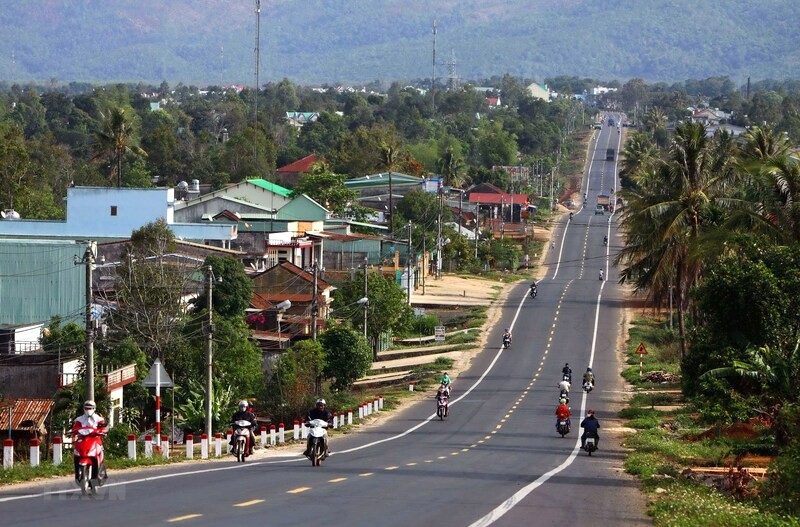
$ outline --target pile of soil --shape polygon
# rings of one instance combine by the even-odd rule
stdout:
[[[686,439],[693,440],[714,439],[718,437],[723,437],[738,440],[756,440],[761,436],[752,424],[746,423],[734,423],[730,425],[722,427],[716,426],[706,431]]]
[[[680,377],[677,375],[669,372],[661,371],[654,371],[646,373],[642,376],[641,381],[662,384],[666,383],[669,384],[676,383],[680,381]]]

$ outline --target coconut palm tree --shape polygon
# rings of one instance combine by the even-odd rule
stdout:
[[[132,121],[124,108],[113,106],[106,112],[101,114],[102,122],[100,131],[96,132],[95,153],[93,160],[102,159],[109,159],[112,163],[110,177],[111,181],[116,180],[119,188],[122,184],[122,161],[125,154],[131,152],[141,155],[147,155],[134,141]]]
[[[722,193],[726,179],[733,177],[723,161],[715,158],[724,148],[717,150],[715,142],[707,136],[706,127],[701,123],[682,122],[676,127],[674,137],[665,160],[654,164],[636,179],[639,189],[620,193],[629,200],[622,217],[627,242],[616,258],[616,263],[623,265],[620,282],[633,281],[637,290],[646,291],[652,300],[660,300],[674,288],[677,296],[678,327],[681,355],[685,355],[685,328],[684,313],[688,305],[688,292],[701,276],[703,267],[702,251],[703,235],[710,230],[717,218],[716,211],[731,206],[732,202]]]
[[[632,135],[626,142],[623,151],[623,157],[621,163],[620,177],[626,181],[626,186],[630,186],[634,181],[642,172],[646,172],[658,159],[659,153],[657,147],[649,135],[645,133],[637,132]]]
[[[393,227],[394,223],[394,216],[393,212],[394,208],[392,178],[392,174],[398,161],[398,154],[399,148],[393,141],[387,140],[383,140],[380,144],[380,165],[388,172],[389,184],[389,233],[393,236],[394,231]]]
[[[458,156],[453,152],[452,148],[448,147],[445,153],[438,161],[438,170],[447,184],[453,187],[461,188],[465,181],[465,164],[462,158]]]

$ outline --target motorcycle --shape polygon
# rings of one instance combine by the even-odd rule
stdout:
[[[511,340],[512,339],[508,336],[504,336],[503,339],[503,348],[506,349],[510,348]]]
[[[562,380],[570,383],[572,382],[572,378],[571,373],[563,373],[562,376]]]
[[[98,427],[81,427],[73,430],[74,441],[73,453],[76,464],[75,480],[84,495],[97,493],[97,489],[102,486],[107,478],[107,474],[104,459],[104,452],[102,438],[105,434],[105,425],[101,422]]]
[[[562,438],[567,434],[570,432],[570,427],[567,420],[559,420],[556,426],[556,431],[560,434]]]
[[[445,395],[437,395],[437,416],[441,419],[439,420],[444,420],[448,415],[448,397]]]
[[[569,392],[566,390],[560,390],[559,400],[563,399],[566,400],[567,404],[569,401]]]
[[[535,288],[530,288],[530,297],[532,298],[536,298],[537,294],[537,289]]]
[[[608,238],[606,237],[604,237],[604,241],[603,242],[604,246],[607,246],[608,244]]]
[[[309,453],[309,457],[313,466],[320,466],[322,462],[327,456],[327,431],[328,423],[321,419],[313,419],[306,424],[309,428],[308,434],[310,442]]]
[[[593,383],[587,381],[583,383],[583,389],[587,394],[591,392],[593,389]]]
[[[239,462],[244,462],[249,453],[250,429],[252,423],[246,420],[239,420],[232,423],[234,430],[232,438],[232,446],[231,451]]]
[[[591,436],[587,436],[583,448],[588,454],[590,457],[597,449],[596,442],[595,438]]]

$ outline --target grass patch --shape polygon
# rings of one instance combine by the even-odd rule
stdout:
[[[7,485],[29,481],[67,476],[72,475],[74,470],[72,457],[69,450],[64,449],[63,463],[57,467],[49,460],[42,461],[38,467],[31,467],[26,460],[17,462],[13,468],[0,471],[0,485]],[[109,471],[120,470],[134,467],[162,465],[181,461],[183,457],[166,459],[154,454],[152,458],[145,458],[141,454],[137,460],[132,460],[125,457],[106,457],[106,463]],[[183,445],[177,445],[173,448],[181,448]]]

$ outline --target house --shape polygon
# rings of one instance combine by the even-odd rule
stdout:
[[[225,247],[236,237],[236,226],[184,223],[175,220],[176,203],[173,188],[150,188],[68,187],[67,192],[66,220],[28,220],[0,221],[0,238],[51,239],[111,241],[130,238],[132,232],[150,223],[163,219],[178,238]]]
[[[541,85],[536,83],[531,83],[533,84],[528,85],[526,89],[528,93],[531,97],[543,100],[546,102],[550,102],[551,98],[550,92],[546,84]]]
[[[279,209],[291,201],[291,191],[281,186],[262,179],[250,179],[220,189],[190,200],[175,202],[175,213],[176,221],[187,222],[199,222],[209,215],[213,216],[224,210],[229,210],[233,212],[250,212],[271,213]]]
[[[7,437],[13,440],[16,445],[20,445],[27,448],[29,440],[34,438],[41,439],[48,436],[48,419],[55,403],[50,398],[16,398],[0,400],[0,430],[8,434]]]
[[[503,237],[512,233],[523,235],[527,232],[523,220],[523,211],[527,211],[528,199],[527,194],[491,193],[484,193],[471,191],[468,199],[470,203],[476,204],[479,224],[491,230],[496,237]]]
[[[287,122],[291,125],[295,127],[300,128],[308,122],[315,122],[319,117],[319,112],[301,112],[294,111],[290,112],[286,112],[285,117]]]
[[[253,293],[246,321],[255,332],[254,336],[263,350],[283,350],[292,340],[310,338],[312,334],[311,326],[313,317],[312,308],[316,306],[316,321],[318,330],[323,330],[330,305],[333,300],[331,296],[334,287],[318,275],[315,297],[314,290],[314,277],[312,273],[288,262],[282,262],[261,273],[253,276]],[[277,306],[288,299],[292,306],[282,311],[278,310]]]
[[[387,219],[390,211],[394,209],[390,205],[390,196],[389,189],[391,181],[391,202],[393,206],[409,192],[414,189],[423,189],[425,179],[397,172],[372,174],[358,178],[346,180],[344,184],[346,188],[358,191],[360,195],[359,200],[360,204],[373,209],[380,213],[382,219]]]
[[[493,108],[499,108],[502,106],[501,101],[499,97],[488,97],[487,96],[486,101],[490,109]]]
[[[276,171],[276,177],[279,183],[284,186],[290,186],[292,187],[298,183],[301,177],[305,174],[310,173],[312,166],[320,160],[316,154],[311,154],[303,158],[294,162],[279,168]]]
[[[701,109],[697,109],[692,113],[691,120],[693,122],[701,122],[710,126],[716,126],[727,123],[731,116],[730,114],[715,108],[705,108]]]

